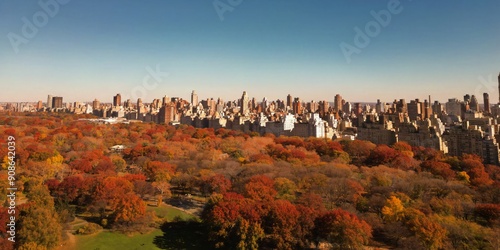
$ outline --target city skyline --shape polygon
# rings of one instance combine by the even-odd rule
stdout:
[[[498,100],[497,75],[499,68],[500,17],[496,13],[500,3],[496,1],[467,2],[400,1],[395,9],[389,6],[396,1],[372,2],[354,6],[347,1],[335,2],[321,1],[314,5],[299,1],[246,1],[221,14],[212,1],[188,3],[181,1],[139,3],[58,1],[41,1],[46,4],[10,1],[0,3],[0,34],[5,35],[0,41],[0,81],[5,87],[0,102],[32,101],[45,100],[44,92],[63,97],[66,102],[101,100],[107,102],[109,96],[121,93],[124,100],[139,96],[147,103],[166,94],[189,100],[191,91],[196,89],[200,99],[221,97],[225,100],[236,100],[243,90],[260,101],[264,97],[270,100],[285,99],[287,93],[304,101],[317,100],[333,101],[335,94],[339,93],[347,100],[354,102],[374,102],[378,99],[388,102],[397,99],[413,100],[431,95],[433,100],[444,102],[450,98],[461,99],[464,94],[474,95],[482,102],[482,94],[486,92],[494,104]],[[346,57],[341,44],[356,46],[357,27],[365,31],[376,20],[380,29],[358,52]],[[37,30],[32,37],[27,37],[23,29],[26,23],[34,25]],[[388,20],[383,13],[392,13]],[[42,24],[44,14],[49,18]]]

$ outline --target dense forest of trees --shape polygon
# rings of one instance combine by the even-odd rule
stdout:
[[[146,210],[146,202],[153,200],[160,203],[174,197],[192,196],[205,203],[200,222],[210,245],[215,248],[232,249],[300,249],[309,248],[358,249],[364,246],[407,249],[499,249],[500,242],[500,166],[483,165],[482,159],[474,155],[451,157],[429,148],[413,148],[403,141],[390,146],[361,141],[336,141],[314,138],[262,136],[223,129],[198,129],[182,125],[178,127],[148,123],[103,125],[80,120],[83,116],[64,114],[3,114],[0,118],[2,169],[0,173],[1,196],[5,201],[0,213],[0,222],[5,225],[8,221],[7,206],[7,135],[16,137],[16,185],[24,201],[17,206],[16,243],[11,243],[5,226],[0,229],[0,249],[53,249],[63,241],[63,229],[78,216],[86,214],[84,218],[104,228],[125,232],[140,231],[159,226],[163,221]],[[115,145],[124,145],[125,149],[119,153],[109,149]]]

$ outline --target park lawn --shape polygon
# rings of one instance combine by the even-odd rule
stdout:
[[[94,235],[83,236],[77,235],[76,240],[77,250],[112,250],[117,249],[121,250],[128,249],[160,249],[153,243],[156,236],[162,236],[163,232],[159,229],[155,229],[149,233],[141,234],[137,233],[132,236],[128,236],[119,232],[103,231]],[[166,218],[169,221],[178,216],[185,220],[190,219],[195,217],[180,210],[163,204],[161,207],[147,207],[147,211],[155,211],[158,217]]]
[[[179,217],[184,220],[192,219],[196,217],[183,211],[167,205],[163,204],[160,207],[150,206],[147,207],[147,211],[155,211],[156,215],[160,218],[165,218],[169,221],[172,221],[175,217]]]
[[[156,229],[146,234],[136,234],[133,236],[128,236],[124,234],[118,232],[114,232],[104,231],[99,233],[95,235],[83,236],[77,236],[76,246],[77,246],[76,250],[96,250],[96,249],[100,250],[131,249],[160,249],[153,242],[155,237],[163,235],[163,233],[160,229]]]

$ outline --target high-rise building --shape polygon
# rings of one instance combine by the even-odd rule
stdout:
[[[122,95],[118,94],[117,95],[113,97],[113,106],[116,107],[121,106],[121,96]]]
[[[62,109],[63,107],[63,97],[53,97],[52,100],[52,108],[58,109]]]
[[[416,100],[411,100],[410,103],[407,104],[407,110],[410,120],[414,121],[421,117],[422,111],[422,103],[418,100],[420,99],[414,99]]]
[[[289,94],[288,93],[287,98],[286,105],[287,107],[292,108],[293,103],[293,99],[291,95]]]
[[[499,72],[498,81],[499,95],[499,102],[498,102],[500,105],[500,74]]]
[[[406,113],[407,111],[407,104],[405,100],[406,99],[401,99],[398,101],[394,101],[396,108],[396,112],[402,113]]]
[[[249,98],[246,91],[244,91],[242,96],[240,106],[240,110],[241,114],[245,115],[248,111]]]
[[[479,111],[479,103],[476,97],[474,96],[476,95],[472,95],[470,101],[469,106],[470,104],[470,109],[474,110],[475,111]]]
[[[489,94],[487,93],[483,93],[484,105],[484,112],[489,114],[490,112],[491,114],[491,110],[489,98]]]
[[[354,106],[354,113],[358,118],[363,112],[363,111],[361,103],[355,103]]]
[[[461,116],[462,112],[462,103],[458,100],[456,98],[452,98],[448,100],[448,101],[445,105],[446,113],[450,115]]]
[[[191,105],[194,106],[194,107],[198,105],[198,96],[195,92],[194,89],[191,94]]]
[[[96,99],[95,99],[92,104],[92,109],[94,110],[98,110],[100,106],[100,102]]]
[[[169,103],[170,103],[170,101],[168,97],[168,96],[165,95],[162,99],[162,107]]]
[[[440,117],[442,113],[443,109],[443,108],[442,104],[438,101],[436,100],[432,106],[432,113],[438,115]]]
[[[133,107],[130,99],[127,99],[125,103],[124,104],[125,108],[128,108],[129,109]]]
[[[42,109],[43,108],[43,104],[41,100],[39,101],[38,102],[36,108],[38,110]]]
[[[465,94],[467,95],[464,95],[464,102],[467,103],[471,101],[471,96],[469,94]]]
[[[377,102],[375,106],[376,113],[381,114],[383,111],[384,113],[384,108],[383,103],[379,100],[381,99],[377,99]]]
[[[347,114],[350,114],[352,110],[352,106],[350,102],[345,102],[343,106],[343,112]]]
[[[173,104],[169,103],[161,108],[160,109],[158,116],[159,123],[164,124],[168,124],[173,121],[175,121],[175,108]]]
[[[52,105],[53,101],[53,97],[52,95],[48,95],[47,101],[47,105],[46,107],[50,109],[54,107]]]
[[[338,94],[336,94],[334,98],[334,107],[333,107],[335,112],[338,112],[342,110],[342,97]]]
[[[300,98],[296,97],[298,98],[294,98],[293,107],[293,113],[296,114],[301,115],[302,113],[302,104]]]

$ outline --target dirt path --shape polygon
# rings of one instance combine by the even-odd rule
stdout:
[[[76,236],[70,231],[72,230],[65,230],[65,233],[67,237],[67,240],[63,242],[62,243],[56,250],[63,250],[76,249]]]

